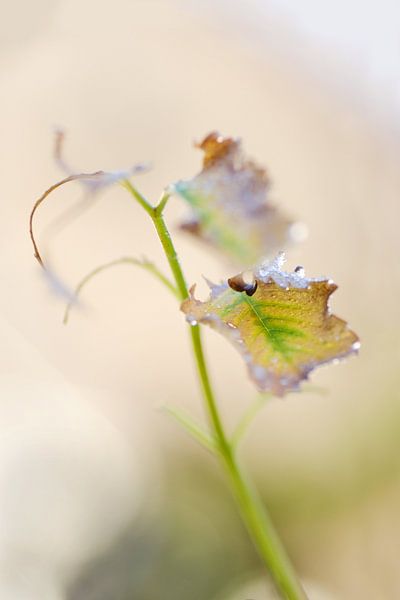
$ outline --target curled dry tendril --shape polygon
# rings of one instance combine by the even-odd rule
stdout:
[[[41,267],[45,268],[43,259],[39,251],[34,232],[34,217],[40,205],[49,197],[52,192],[66,184],[74,181],[85,180],[94,180],[98,179],[100,180],[108,175],[105,171],[98,171],[93,173],[87,173],[73,174],[52,185],[38,198],[34,205],[30,214],[29,223],[29,231],[34,251],[34,255]]]

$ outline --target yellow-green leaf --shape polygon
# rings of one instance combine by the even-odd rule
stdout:
[[[182,309],[190,324],[205,323],[217,330],[233,343],[245,360],[250,375],[260,390],[282,395],[287,391],[297,389],[299,382],[307,377],[309,372],[319,365],[342,358],[357,351],[359,347],[358,336],[347,327],[346,322],[330,313],[327,300],[337,287],[332,281],[325,278],[307,279],[300,267],[291,274],[281,270],[284,257],[281,253],[273,262],[264,264],[254,272],[254,283],[245,285],[240,276],[218,286],[211,285],[211,296],[205,303],[195,299],[192,288],[190,298],[183,302]]]
[[[253,265],[263,257],[272,255],[292,240],[299,237],[300,228],[285,216],[269,201],[268,194],[270,183],[266,171],[248,159],[243,155],[240,141],[232,138],[223,138],[213,131],[198,146],[204,153],[203,170],[192,179],[176,183],[172,188],[191,206],[191,212],[187,221],[181,227],[225,253],[234,263],[246,267]]]

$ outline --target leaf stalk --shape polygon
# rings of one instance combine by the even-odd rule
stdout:
[[[290,560],[265,507],[252,485],[244,474],[235,454],[234,446],[226,434],[218,408],[210,379],[204,354],[199,325],[190,325],[190,331],[191,341],[207,414],[221,461],[230,482],[242,519],[255,546],[260,556],[268,570],[281,597],[286,600],[307,600],[307,597],[298,579]],[[188,289],[175,247],[163,216],[163,210],[168,199],[168,194],[164,194],[158,206],[154,208],[129,182],[125,180],[124,185],[151,218],[162,246],[178,290],[181,302],[189,296]]]

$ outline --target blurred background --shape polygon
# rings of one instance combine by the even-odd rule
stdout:
[[[330,275],[339,285],[331,306],[362,338],[360,357],[315,372],[311,382],[319,388],[268,402],[243,445],[243,459],[256,480],[312,598],[375,599],[400,597],[399,544],[400,535],[399,276],[399,230],[400,11],[394,0],[318,2],[314,0],[120,0],[108,1],[48,0],[2,2],[0,29],[1,298],[0,435],[0,598],[15,600],[177,600],[262,600],[273,598],[216,465],[159,407],[180,406],[204,420],[184,321],[173,300],[148,274],[125,265],[104,273],[89,284],[67,327],[62,324],[64,300],[52,294],[35,260],[28,235],[28,216],[34,200],[62,175],[53,160],[54,127],[66,129],[65,155],[76,170],[119,169],[150,160],[152,169],[134,179],[141,191],[155,202],[165,185],[198,172],[202,156],[191,144],[213,129],[243,138],[246,152],[267,167],[273,182],[272,197],[285,211],[307,224],[309,239],[288,251],[288,266],[304,265],[309,276]],[[38,238],[55,271],[70,289],[96,265],[126,255],[145,255],[165,267],[157,239],[147,218],[119,186],[104,190],[92,207],[56,234],[51,226],[83,193],[75,183],[57,192],[38,215]],[[204,341],[223,415],[230,430],[256,396],[238,354],[214,333],[207,330]],[[231,275],[230,268],[183,233],[175,234],[189,283]],[[177,198],[168,205],[167,218],[172,230],[186,210]]]

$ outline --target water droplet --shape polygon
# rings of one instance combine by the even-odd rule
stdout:
[[[306,225],[304,223],[300,222],[295,222],[290,226],[289,231],[289,235],[290,237],[293,241],[298,243],[304,241],[308,236],[308,229]]]

